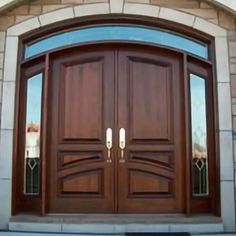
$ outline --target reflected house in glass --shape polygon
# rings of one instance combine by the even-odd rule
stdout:
[[[27,125],[26,130],[26,135],[25,156],[25,193],[28,194],[38,194],[39,192],[39,171],[40,143],[40,126],[41,125],[32,123]]]
[[[25,156],[28,158],[36,158],[40,156],[40,126],[39,124],[31,123],[27,125],[26,130],[27,130],[26,137],[26,151]]]

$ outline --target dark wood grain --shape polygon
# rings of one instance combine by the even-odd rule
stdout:
[[[157,50],[133,47],[120,49],[118,62],[119,66],[118,89],[118,128],[126,128],[127,136],[127,142],[125,152],[125,163],[119,163],[118,168],[118,194],[118,208],[120,212],[150,212],[154,213],[181,212],[185,211],[184,203],[183,168],[183,152],[185,136],[183,129],[184,111],[182,106],[183,96],[181,74],[181,55],[175,54],[171,54],[167,51],[161,49]],[[121,158],[119,153],[118,158]]]
[[[114,129],[114,97],[113,93],[114,87],[114,51],[106,48],[102,50],[92,48],[86,49],[74,50],[52,56],[52,93],[50,117],[51,122],[50,135],[51,144],[49,153],[49,157],[50,166],[48,175],[50,184],[48,187],[49,197],[49,212],[113,212],[114,206],[114,163],[107,163],[107,153],[105,135],[107,127]]]

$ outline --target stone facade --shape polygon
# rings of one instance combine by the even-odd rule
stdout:
[[[122,12],[132,14],[147,15],[155,17],[159,16],[163,19],[168,16],[167,20],[173,21],[190,26],[211,34],[217,37],[215,42],[219,49],[217,50],[216,61],[218,69],[217,74],[218,79],[219,103],[224,110],[219,111],[219,120],[221,129],[220,136],[221,147],[225,147],[220,150],[222,156],[226,155],[232,157],[232,136],[235,140],[236,147],[236,133],[232,135],[231,120],[233,116],[233,126],[236,131],[236,33],[235,16],[230,13],[204,1],[192,0],[128,0],[124,1],[110,0],[108,5],[108,0],[28,0],[1,14],[0,21],[0,102],[5,104],[1,110],[2,114],[7,114],[5,119],[1,119],[0,156],[0,186],[4,186],[5,189],[10,189],[11,183],[11,166],[9,158],[5,158],[13,155],[10,148],[5,149],[5,147],[12,147],[14,109],[8,109],[14,106],[14,96],[8,96],[15,93],[15,80],[16,74],[12,72],[17,59],[17,50],[18,36],[25,32],[60,20],[87,15],[87,13],[102,14]],[[223,181],[221,185],[222,191],[222,198],[229,198],[229,202],[234,201],[233,185],[234,176],[231,177],[233,160],[227,159],[226,161],[222,160],[221,164],[230,170],[220,174]],[[3,194],[0,193],[0,201],[10,197],[10,190]],[[228,205],[222,214],[227,218],[227,211],[232,211],[232,206]],[[232,115],[230,106],[224,106],[228,100],[232,100]],[[228,67],[230,70],[230,81],[228,81]],[[228,230],[232,230],[232,226],[227,226]],[[229,215],[232,219],[234,222],[234,216]],[[206,21],[212,23],[207,26]],[[100,3],[95,6],[91,3]],[[4,55],[6,51],[8,56]],[[143,4],[141,8],[139,4]],[[77,6],[72,8],[69,6]],[[231,87],[231,95],[229,92]],[[8,150],[8,153],[3,150]],[[17,23],[24,22],[21,24]]]

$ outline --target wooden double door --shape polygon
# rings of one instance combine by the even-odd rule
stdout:
[[[48,137],[48,169],[47,173],[48,211],[52,213],[79,213],[86,212],[93,213],[116,212],[130,213],[134,212],[147,213],[176,213],[185,211],[184,155],[184,119],[183,98],[182,57],[178,54],[165,49],[131,45],[100,46],[86,46],[68,50],[52,55],[50,59],[50,100]]]

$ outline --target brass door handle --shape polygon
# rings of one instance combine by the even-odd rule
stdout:
[[[111,163],[112,161],[111,157],[112,141],[112,129],[110,128],[109,127],[106,131],[106,146],[108,151],[107,158],[107,162]]]
[[[125,129],[123,128],[121,128],[119,132],[119,146],[121,150],[121,154],[120,163],[124,163],[125,162],[124,155],[124,151],[126,143],[125,136]]]

